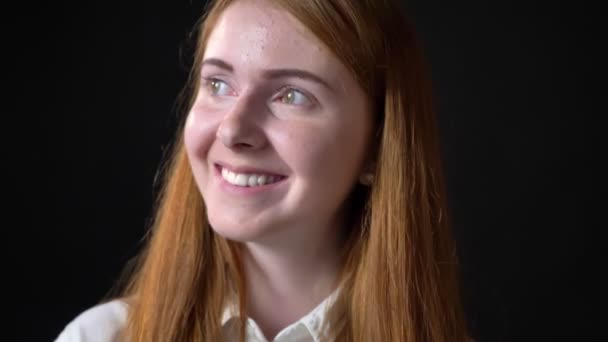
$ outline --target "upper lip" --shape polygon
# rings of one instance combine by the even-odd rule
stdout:
[[[272,175],[283,176],[276,172],[248,166],[234,166],[224,162],[215,162],[216,167],[224,168],[234,173],[251,174],[257,174]]]

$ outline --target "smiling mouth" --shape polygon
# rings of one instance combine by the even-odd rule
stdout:
[[[286,178],[285,176],[269,174],[259,173],[249,173],[235,172],[231,171],[224,167],[220,165],[216,165],[219,171],[221,176],[224,180],[230,184],[237,186],[244,187],[258,187],[271,184],[276,183]]]

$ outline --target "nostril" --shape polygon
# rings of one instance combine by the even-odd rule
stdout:
[[[233,148],[250,148],[254,146],[252,145],[247,143],[239,142],[241,143],[237,143],[233,145]]]

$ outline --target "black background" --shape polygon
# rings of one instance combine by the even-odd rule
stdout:
[[[605,291],[596,278],[604,271],[600,236],[603,193],[599,186],[599,166],[605,154],[599,146],[605,105],[601,101],[598,48],[603,44],[596,10],[581,2],[512,1],[506,2],[409,0],[410,13],[423,40],[431,66],[441,127],[450,197],[463,266],[464,291],[473,334],[478,341],[526,341],[583,340],[603,333],[600,295]],[[155,190],[153,180],[178,121],[177,98],[187,76],[191,53],[188,35],[202,11],[202,1],[166,1],[163,5],[152,3],[53,3],[49,5],[25,3],[4,12],[9,22],[3,35],[10,44],[5,53],[10,92],[3,96],[7,109],[3,140],[11,161],[5,163],[7,198],[11,202],[5,215],[5,284],[10,286],[5,299],[17,305],[8,311],[15,341],[51,341],[70,320],[107,294],[128,258],[134,256],[148,224]]]

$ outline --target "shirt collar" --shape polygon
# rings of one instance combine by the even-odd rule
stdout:
[[[315,342],[318,342],[325,335],[322,329],[328,311],[336,299],[339,293],[339,287],[308,313],[297,321],[289,325],[279,332],[275,338],[277,340],[292,340],[286,337],[292,337],[292,334],[296,334],[301,330],[302,325]],[[234,301],[228,304],[224,310],[221,322],[223,328],[234,319],[239,317],[238,306]],[[257,325],[252,319],[248,318],[247,320],[248,328],[253,329],[252,333],[257,336],[264,336]]]

